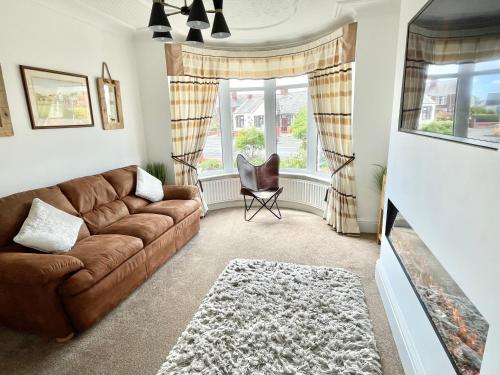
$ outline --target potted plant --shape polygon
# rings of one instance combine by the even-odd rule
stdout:
[[[148,163],[146,166],[145,170],[150,174],[156,177],[157,178],[164,184],[166,183],[166,167],[164,163],[158,162],[154,162],[152,163]]]

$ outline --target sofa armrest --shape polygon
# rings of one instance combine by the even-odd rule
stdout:
[[[193,185],[163,185],[164,197],[165,200],[198,200],[199,196],[198,188]]]
[[[12,253],[6,252],[0,254],[0,283],[12,284],[35,285],[45,284],[50,281],[55,280],[84,268],[83,262],[75,257],[67,255],[45,254],[21,253]]]

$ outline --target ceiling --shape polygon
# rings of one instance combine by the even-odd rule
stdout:
[[[293,45],[323,35],[353,18],[355,13],[354,9],[360,4],[367,3],[382,2],[387,0],[225,0],[224,5],[224,12],[227,22],[232,34],[231,38],[219,40],[210,37],[210,30],[204,30],[203,35],[207,46],[215,48],[220,47],[227,48],[244,46],[249,48],[256,47],[262,48]],[[122,24],[139,31],[146,32],[152,0],[74,0],[85,6],[111,18]],[[169,18],[173,31],[174,40],[183,41],[188,30],[185,24],[187,17],[180,15],[176,15]],[[184,0],[168,0],[173,4],[179,6],[184,5]],[[213,9],[212,0],[204,0],[206,9]],[[209,19],[213,20],[213,15],[209,14]]]

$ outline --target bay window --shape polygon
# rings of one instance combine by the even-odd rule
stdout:
[[[242,153],[252,164],[261,164],[273,153],[277,152],[281,160],[280,171],[292,173],[327,176],[328,168],[319,144],[308,88],[308,77],[305,75],[301,76],[264,80],[219,80],[219,93],[200,167],[200,175],[204,176],[236,172],[236,156]]]

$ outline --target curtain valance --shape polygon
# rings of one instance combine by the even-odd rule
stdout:
[[[408,36],[408,43],[407,60],[432,64],[448,64],[470,62],[478,62],[500,58],[500,38],[496,35],[487,35],[460,37],[447,37],[447,38],[432,36],[428,36],[413,32],[410,32]]]
[[[188,76],[206,78],[227,79],[231,78],[242,79],[266,79],[301,75],[338,66],[345,63],[349,63],[355,60],[356,37],[357,23],[350,23],[328,35],[299,47],[286,48],[269,51],[226,51],[195,48],[180,44],[165,45],[167,72],[168,76]]]

